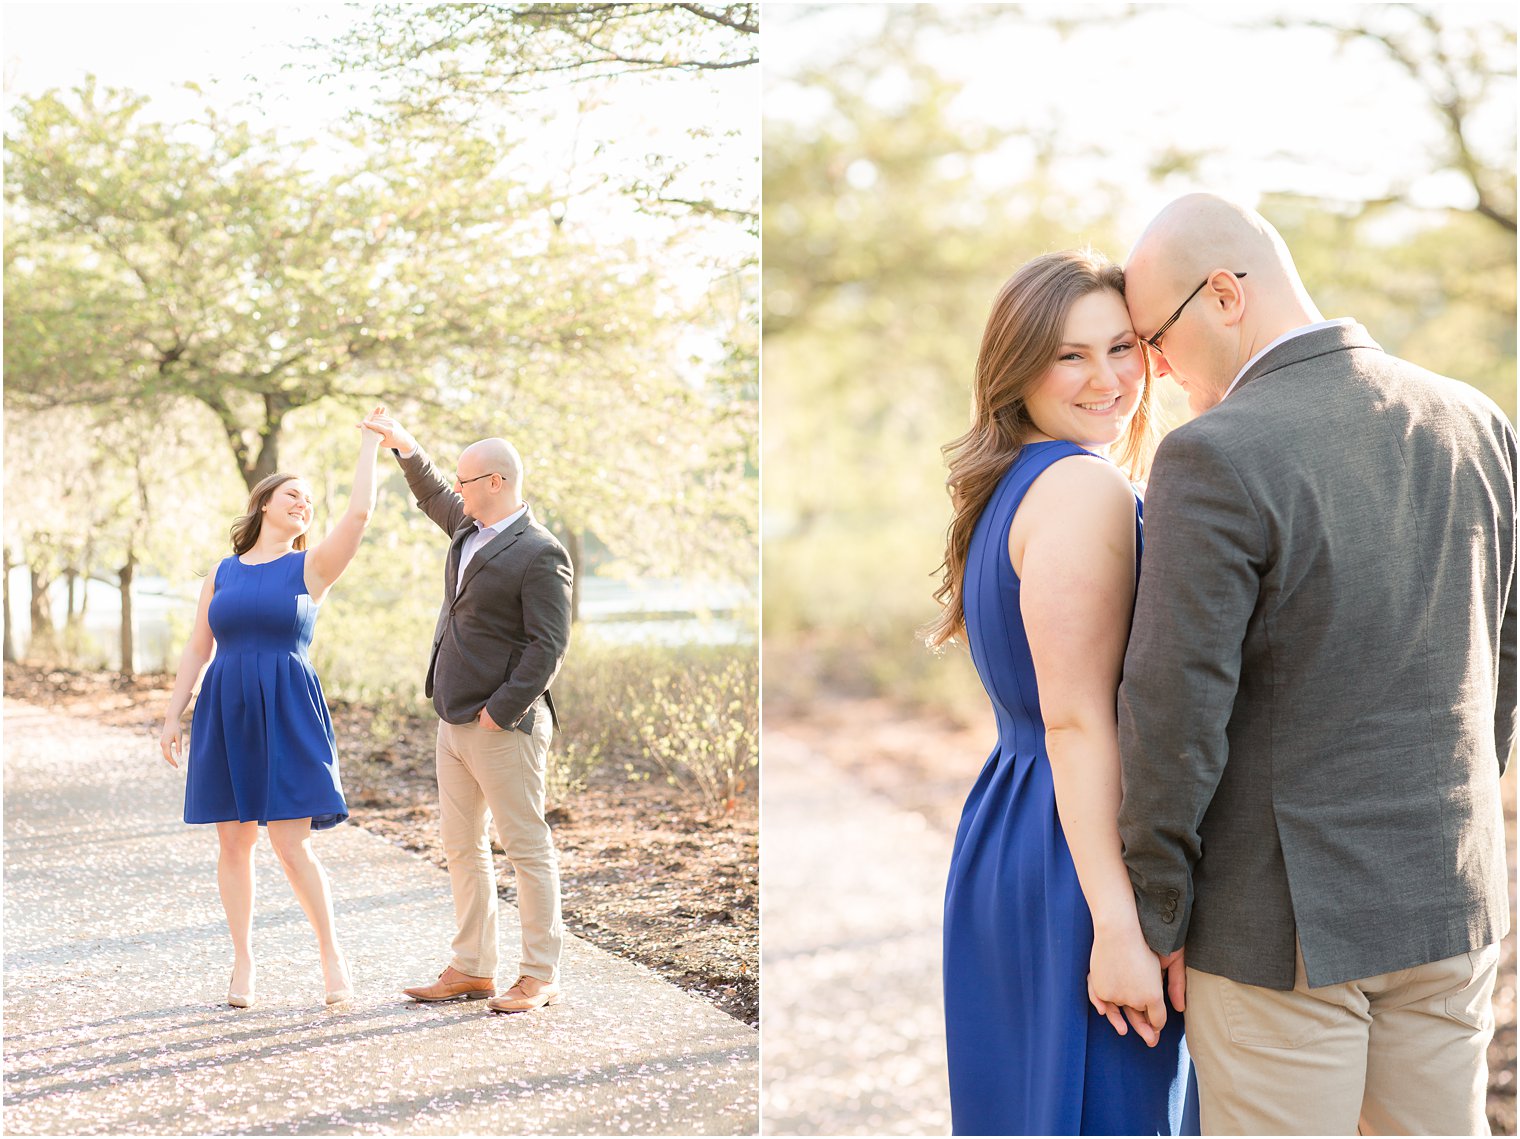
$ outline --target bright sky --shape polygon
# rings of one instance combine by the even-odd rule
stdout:
[[[79,85],[89,72],[103,85],[125,87],[152,97],[148,113],[167,122],[196,115],[200,98],[184,89],[184,82],[194,81],[221,107],[252,102],[267,125],[292,138],[312,136],[362,102],[342,81],[316,82],[325,62],[318,53],[299,48],[309,40],[330,41],[363,17],[362,6],[343,4],[177,3],[4,3],[2,22],[7,111],[16,98]],[[510,161],[527,166],[521,173],[563,185],[571,168],[582,185],[604,171],[619,179],[635,171],[646,153],[666,153],[692,164],[693,173],[713,180],[741,206],[757,199],[758,164],[734,158],[759,152],[759,69],[750,67],[691,77],[652,79],[630,76],[617,81],[615,95],[576,126],[576,105],[591,85],[540,96],[537,104],[551,115],[548,124],[524,123],[528,141],[514,150]],[[655,240],[669,228],[640,214],[611,188],[572,205],[573,219],[614,239]],[[690,297],[707,287],[698,260],[730,261],[754,243],[734,225],[704,226],[699,249],[687,252],[691,268],[671,270],[676,285]],[[727,161],[710,162],[686,132],[699,124],[744,132],[726,143]]]
[[[1338,52],[1331,35],[1306,28],[1245,31],[1238,26],[1242,5],[1145,4],[1143,16],[1128,20],[1106,19],[1099,5],[1028,5],[1051,14],[1086,14],[1078,31],[1066,40],[1036,20],[1022,21],[1015,11],[968,34],[927,33],[916,44],[920,58],[966,86],[955,110],[966,119],[996,126],[1052,128],[1066,150],[1102,146],[1108,158],[1067,158],[1059,172],[1075,189],[1099,176],[1136,183],[1129,221],[1137,226],[1177,190],[1146,185],[1145,166],[1161,147],[1222,152],[1204,167],[1211,188],[1252,202],[1265,190],[1294,190],[1352,200],[1386,191],[1391,177],[1408,183],[1413,200],[1423,205],[1467,204],[1465,183],[1428,172],[1428,155],[1441,137],[1428,106],[1392,61],[1364,42]],[[818,113],[818,97],[790,80],[801,66],[839,58],[882,25],[881,5],[844,5],[823,11],[773,4],[766,6],[765,116],[806,121]],[[1495,103],[1496,113],[1477,123],[1485,153],[1515,159],[1514,73]],[[1012,145],[977,172],[995,183],[1014,184],[1027,169],[1029,150]],[[1253,3],[1248,12],[1261,19],[1298,13],[1333,19],[1361,5]],[[1442,4],[1445,22],[1503,20],[1515,27],[1514,8],[1507,4]],[[901,94],[901,80],[883,73],[868,89],[874,101],[889,104]]]
[[[150,94],[156,116],[169,120],[193,115],[199,102],[179,85],[193,80],[228,105],[262,90],[271,97],[267,108],[276,126],[302,128],[313,112],[320,122],[342,113],[338,100],[305,85],[303,73],[280,73],[280,66],[297,58],[290,46],[307,38],[333,34],[352,19],[348,8],[336,5],[196,4],[185,3],[137,4],[5,3],[3,14],[6,99],[79,84],[86,73],[95,73],[103,83]]]

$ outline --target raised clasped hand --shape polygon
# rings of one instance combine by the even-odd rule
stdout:
[[[388,415],[385,405],[380,405],[373,409],[359,425],[363,429],[373,432],[380,437],[380,445],[393,448],[402,452],[409,452],[415,449],[415,440],[396,420]]]
[[[1150,1048],[1156,1046],[1167,1017],[1163,992],[1163,976],[1161,963],[1137,929],[1123,936],[1095,937],[1088,976],[1089,999],[1095,1009],[1108,1020],[1118,1034],[1125,1035],[1131,1025]]]

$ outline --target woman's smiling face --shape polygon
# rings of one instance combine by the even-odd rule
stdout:
[[[1039,433],[1052,439],[1067,440],[1089,448],[1106,447],[1120,438],[1141,397],[1145,380],[1145,361],[1121,294],[1103,288],[1086,295],[1073,304],[1066,321],[1057,357],[1026,401],[1028,413]]]
[[[268,502],[265,513],[265,523],[273,526],[277,533],[293,537],[306,531],[310,526],[313,515],[313,501],[310,489],[302,479],[295,478],[288,480],[275,489]]]

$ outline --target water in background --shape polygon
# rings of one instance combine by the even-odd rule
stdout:
[[[594,631],[599,639],[617,644],[641,643],[674,646],[697,644],[752,644],[757,626],[753,589],[672,579],[641,579],[628,581],[590,576],[582,580],[581,627]],[[167,592],[166,580],[144,576],[134,585],[134,669],[139,672],[170,671],[175,666],[185,631],[194,618],[196,596]],[[83,630],[97,659],[80,662],[120,668],[120,602],[118,589],[101,581],[80,582],[76,590],[88,590]],[[11,587],[13,630],[17,651],[24,657],[30,638],[30,585],[25,566],[12,570]],[[60,580],[48,590],[55,618],[61,619],[66,603],[66,585]]]

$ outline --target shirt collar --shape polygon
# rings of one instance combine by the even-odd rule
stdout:
[[[1247,372],[1266,354],[1282,344],[1296,337],[1325,329],[1354,324],[1353,318],[1337,318],[1331,320],[1321,321],[1294,328],[1280,335],[1252,356],[1237,373],[1234,379],[1221,398],[1226,398],[1233,392]]]
[[[477,533],[495,535],[500,533],[509,525],[523,516],[527,510],[527,505],[525,504],[514,513],[496,523],[489,526],[483,525],[477,519]]]

